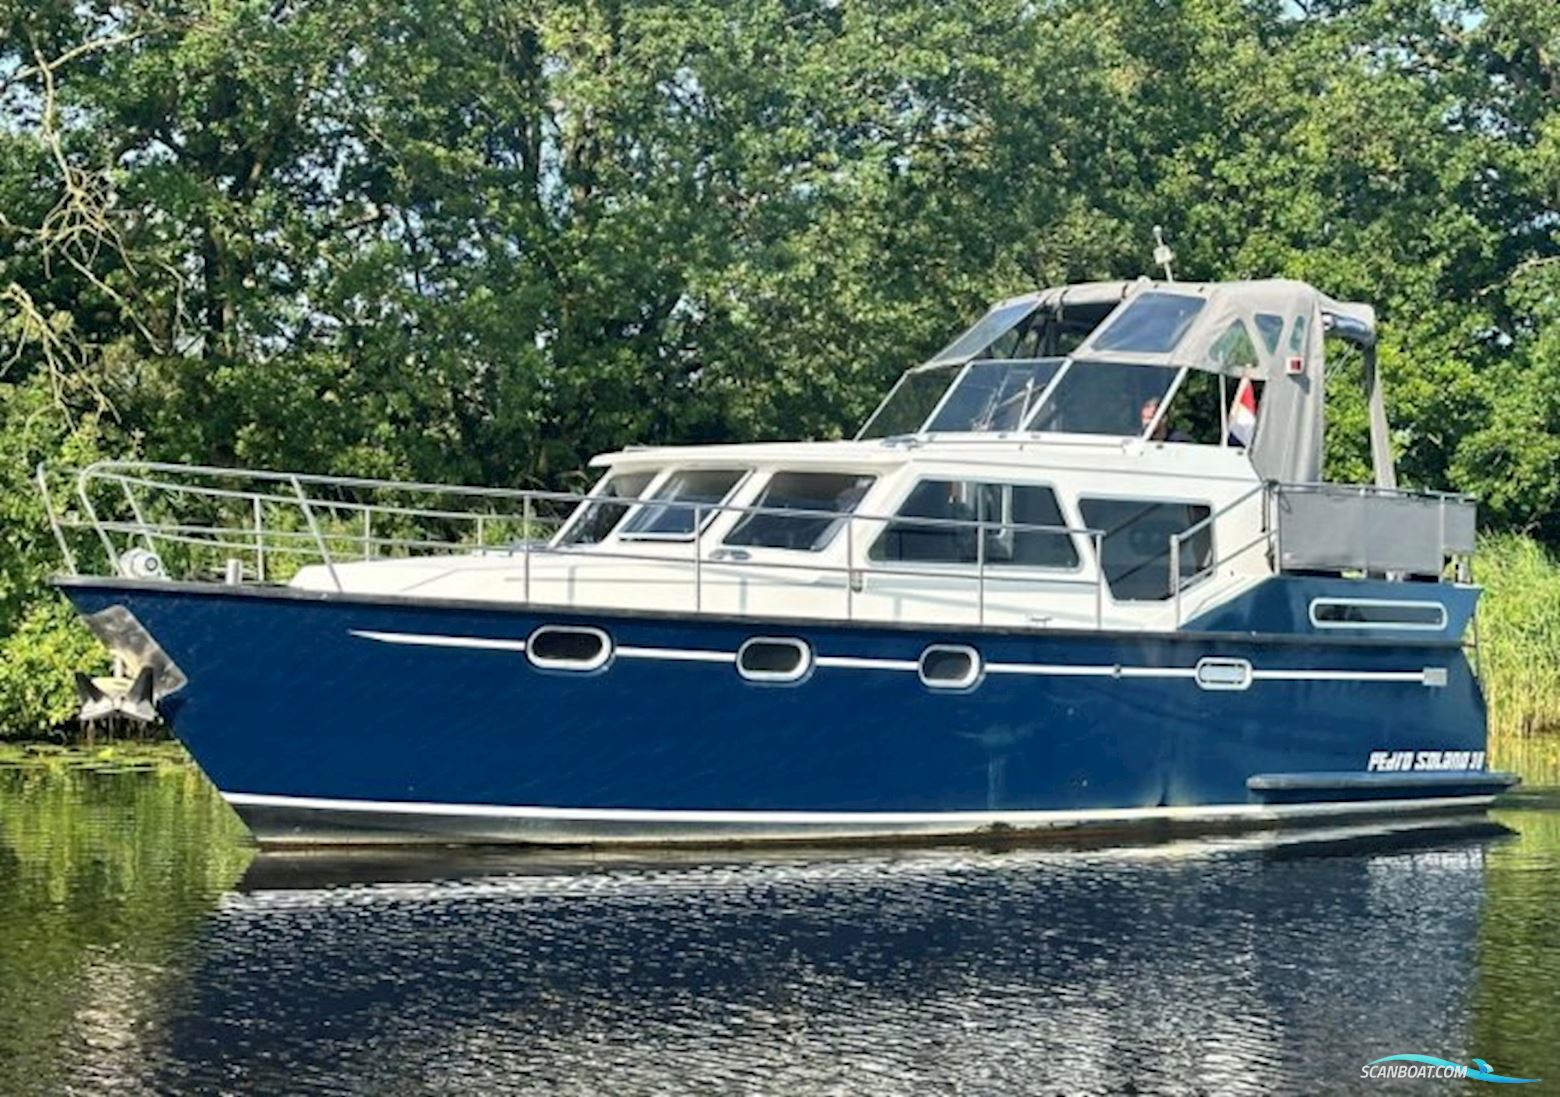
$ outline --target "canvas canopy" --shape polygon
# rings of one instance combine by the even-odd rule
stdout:
[[[1144,280],[1059,286],[1003,301],[929,361],[906,375],[861,435],[896,431],[1067,430],[1094,433],[1136,433],[1136,424],[1089,414],[1089,404],[1134,408],[1133,400],[1168,401],[1182,372],[1194,370],[1264,383],[1259,424],[1248,451],[1263,478],[1292,483],[1318,483],[1322,467],[1325,375],[1324,335],[1330,333],[1366,349],[1379,482],[1390,483],[1391,469],[1385,446],[1385,418],[1374,374],[1375,313],[1369,305],[1335,301],[1304,282],[1282,280],[1195,283]]]

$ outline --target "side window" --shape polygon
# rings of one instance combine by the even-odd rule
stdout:
[[[1072,536],[1064,532],[1014,527],[1065,527],[1067,523],[1049,486],[996,484],[948,480],[925,480],[916,485],[900,509],[897,516],[871,546],[868,556],[873,561],[976,564],[982,557],[978,537],[983,532],[985,563],[995,567],[1072,568],[1079,562]],[[990,523],[984,531],[977,531],[976,522]]]
[[[742,470],[695,470],[683,469],[672,474],[625,524],[621,537],[640,539],[685,539],[694,535],[695,508],[700,505],[712,507],[723,504],[746,473]],[[703,522],[707,525],[719,512],[712,509],[703,514]]]
[[[1103,531],[1102,566],[1113,597],[1120,601],[1159,601],[1172,595],[1169,573],[1170,538],[1207,518],[1211,511],[1207,505],[1149,500],[1081,499],[1080,506],[1085,525]],[[1210,566],[1213,557],[1211,526],[1205,526],[1181,544],[1179,572],[1183,583]]]
[[[1208,358],[1210,365],[1222,372],[1230,372],[1255,368],[1259,363],[1256,348],[1243,321],[1237,319],[1230,324],[1209,349]]]
[[[1306,353],[1308,328],[1308,318],[1303,315],[1297,315],[1291,328],[1288,346],[1288,353],[1292,356],[1301,356]]]
[[[592,544],[601,542],[618,524],[630,508],[631,501],[637,500],[653,479],[656,472],[639,472],[610,473],[591,499],[581,504],[574,519],[559,540],[559,544]]]
[[[874,481],[874,476],[849,473],[777,472],[770,479],[754,504],[758,508],[804,512],[797,514],[771,513],[750,513],[743,516],[725,539],[726,545],[767,547],[816,552],[826,547],[843,524],[843,516],[854,511]]]
[[[1276,353],[1282,336],[1285,321],[1283,316],[1269,313],[1257,313],[1254,318],[1263,342],[1269,353]]]

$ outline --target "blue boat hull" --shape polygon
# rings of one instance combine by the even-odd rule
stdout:
[[[83,615],[122,605],[189,679],[159,707],[196,760],[265,844],[341,841],[523,841],[556,842],[863,838],[1082,827],[1258,825],[1309,816],[1470,806],[1512,783],[1484,770],[1484,699],[1460,646],[1441,637],[1418,642],[1227,631],[1159,634],[908,627],[623,614],[337,596],[291,590],[116,580],[68,580],[60,585]],[[518,649],[537,626],[584,623],[610,634],[616,655],[590,673],[539,669]],[[812,646],[819,663],[798,683],[758,683],[740,677],[731,658],[754,635],[798,637]],[[970,690],[930,689],[914,664],[930,643],[970,644],[989,670]],[[1204,689],[1191,674],[1200,659],[1247,659],[1255,672],[1248,689]]]

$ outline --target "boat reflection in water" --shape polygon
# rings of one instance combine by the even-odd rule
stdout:
[[[1406,1049],[1467,1056],[1482,904],[1487,857],[1509,830],[1480,817],[1122,847],[782,852],[725,855],[452,851],[389,855],[261,854],[211,918],[189,980],[191,994],[167,1025],[168,1059],[262,1091],[331,1078],[374,1091],[405,1087],[458,1090],[869,1092],[1319,1092],[1356,1086],[1363,1062]]]

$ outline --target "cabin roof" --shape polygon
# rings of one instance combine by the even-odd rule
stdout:
[[[1247,470],[1241,478],[1252,478],[1249,464],[1239,450],[1096,435],[967,435],[922,438],[909,445],[903,440],[779,442],[633,448],[599,455],[590,462],[596,468],[691,468],[744,467],[792,470],[842,470],[883,471],[907,464],[966,465],[973,472],[983,465],[1019,465],[1030,468],[1067,468],[1142,467],[1145,459],[1157,468],[1172,468],[1184,472],[1199,471],[1227,475]]]

